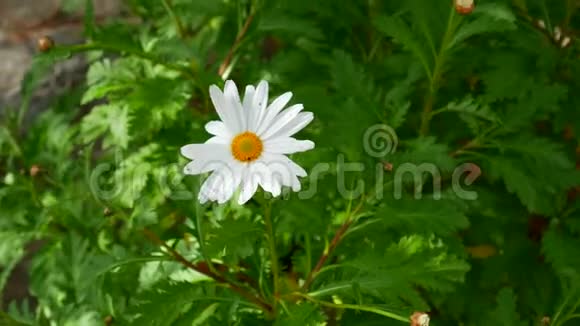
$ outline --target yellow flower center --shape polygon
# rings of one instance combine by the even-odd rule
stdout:
[[[260,157],[263,150],[263,146],[262,142],[258,136],[251,132],[245,132],[235,136],[231,144],[231,150],[234,157],[236,160],[244,162],[250,162],[255,160]]]

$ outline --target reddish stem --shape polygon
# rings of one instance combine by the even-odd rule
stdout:
[[[331,242],[328,248],[321,256],[318,261],[316,265],[308,275],[302,289],[307,290],[314,279],[315,275],[320,271],[328,259],[333,253],[336,248],[341,241],[344,235],[352,223],[352,221],[349,217],[342,225],[336,233]]]
[[[272,306],[260,298],[254,295],[243,288],[235,284],[216,272],[211,271],[205,262],[199,263],[193,263],[188,260],[163,241],[154,233],[148,229],[144,229],[143,232],[150,240],[164,248],[176,261],[189,268],[197,272],[212,278],[217,282],[227,285],[231,290],[237,293],[241,296],[254,303],[263,309],[269,314],[272,310]]]
[[[238,34],[233,44],[229,50],[224,60],[218,69],[218,73],[221,77],[225,71],[230,64],[234,54],[235,50],[247,32],[254,17],[254,13],[251,13],[246,20],[242,28]]]

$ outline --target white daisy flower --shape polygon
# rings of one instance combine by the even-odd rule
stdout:
[[[209,172],[213,172],[201,186],[198,198],[202,204],[208,201],[227,202],[239,188],[238,204],[244,204],[254,195],[259,186],[276,197],[280,195],[283,186],[291,187],[295,191],[299,191],[301,186],[298,177],[305,177],[307,174],[305,170],[290,159],[286,155],[309,150],[314,148],[314,142],[307,140],[298,140],[292,137],[310,123],[313,119],[312,112],[302,112],[303,104],[296,104],[284,109],[292,97],[292,92],[284,93],[268,105],[268,83],[262,80],[257,87],[250,85],[246,87],[242,103],[235,82],[227,80],[223,92],[215,85],[210,86],[210,96],[221,121],[211,121],[205,125],[206,131],[214,136],[202,144],[189,144],[181,148],[182,155],[193,161],[184,167],[184,173],[194,175]]]

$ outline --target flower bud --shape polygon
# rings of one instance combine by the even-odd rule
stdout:
[[[109,216],[113,215],[113,214],[112,210],[108,207],[105,207],[104,211],[103,209],[103,214],[105,217],[109,217]]]
[[[53,39],[47,36],[42,36],[44,37],[39,38],[37,42],[37,46],[39,51],[44,52],[46,52],[53,48],[55,43]]]
[[[571,38],[567,36],[565,36],[562,40],[561,44],[561,48],[565,48],[566,47],[570,44]]]
[[[539,28],[544,29],[546,28],[545,22],[544,21],[540,19],[540,20],[537,21],[536,24]]]
[[[389,171],[389,172],[393,170],[393,164],[389,162],[384,162],[383,165],[383,167],[385,171]]]
[[[29,171],[30,176],[35,177],[41,170],[41,168],[37,165],[32,165]]]
[[[429,326],[430,319],[428,314],[421,312],[415,312],[411,317],[411,326]]]
[[[474,9],[474,0],[455,0],[455,8],[458,13],[462,15],[467,15],[471,13]]]
[[[556,28],[555,26],[554,33],[554,37],[555,41],[560,41],[562,35],[562,31],[560,27],[558,25]]]

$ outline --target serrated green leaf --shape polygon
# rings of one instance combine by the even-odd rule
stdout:
[[[442,200],[424,199],[418,200],[407,198],[390,200],[379,208],[376,214],[387,227],[397,230],[406,230],[414,232],[434,233],[440,235],[447,235],[469,226],[469,222],[466,217],[453,202],[446,200]]]
[[[136,200],[141,197],[141,193],[146,186],[152,173],[154,166],[150,160],[158,153],[159,145],[155,143],[151,143],[146,146],[142,147],[136,152],[121,162],[118,169],[114,173],[114,181],[121,184],[115,184],[119,191],[118,196],[113,199],[117,200],[122,206],[130,208],[133,207]]]
[[[167,282],[141,294],[135,300],[135,304],[131,309],[132,313],[136,318],[131,321],[129,325],[169,326],[183,314],[189,310],[194,302],[199,300],[203,300],[205,296],[198,285],[184,282],[179,283],[171,282]]]
[[[130,122],[129,109],[125,106],[121,106],[109,104],[101,105],[94,108],[89,115],[84,118],[81,124],[81,134],[84,142],[94,142],[96,139],[105,134],[104,147],[109,148],[115,146],[125,149],[128,145],[130,138],[129,132]]]
[[[437,249],[424,238],[419,236],[402,237],[398,243],[391,246],[381,253],[366,252],[355,258],[344,262],[345,271],[349,270],[354,274],[349,274],[348,280],[328,283],[310,294],[314,296],[325,296],[341,292],[351,292],[353,282],[357,283],[361,290],[367,293],[380,294],[391,299],[401,296],[412,300],[416,285],[430,290],[444,292],[452,290],[455,284],[463,281],[465,273],[471,268],[466,262],[442,252]],[[415,295],[413,300],[419,300]]]
[[[230,220],[222,224],[221,227],[213,229],[209,236],[208,243],[206,247],[207,252],[216,256],[222,253],[227,261],[236,262],[241,259],[251,256],[254,252],[254,247],[263,232],[263,228],[248,220],[242,219]]]
[[[411,51],[416,58],[420,61],[427,75],[431,76],[431,62],[429,52],[424,48],[423,44],[402,18],[395,16],[380,16],[373,21],[373,25],[381,32],[388,36],[393,38],[404,45],[407,49]]]
[[[319,307],[313,304],[307,302],[303,302],[303,303],[292,305],[288,307],[288,312],[274,324],[277,326],[317,326],[324,325],[325,320],[326,320]]]
[[[577,249],[580,244],[579,240],[552,227],[544,234],[542,242],[542,250],[546,256],[546,260],[549,261],[554,268],[559,274],[564,275],[571,272],[574,272],[580,275],[580,257],[577,253]]]
[[[521,326],[528,324],[522,321],[521,321],[520,317],[517,312],[516,297],[512,289],[504,288],[499,293],[497,297],[497,306],[493,313],[492,319],[496,325],[509,326]]]
[[[472,15],[474,19],[460,26],[452,41],[449,43],[448,48],[453,48],[466,40],[474,36],[486,33],[499,32],[504,32],[510,30],[514,30],[516,27],[516,16],[505,6],[498,3],[487,3],[480,4],[478,3],[475,10]]]

